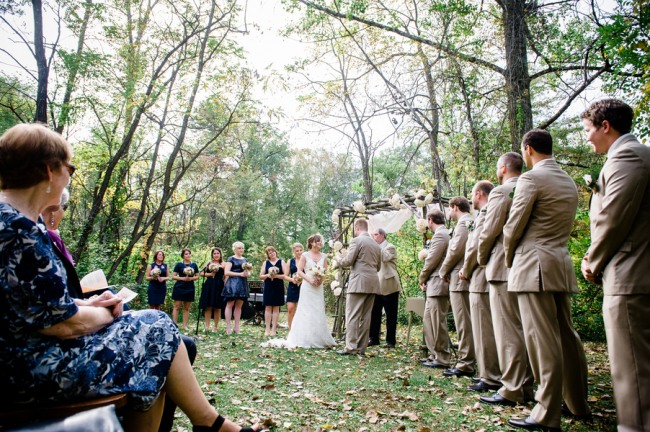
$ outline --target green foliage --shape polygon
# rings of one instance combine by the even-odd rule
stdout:
[[[636,126],[641,136],[646,138],[650,136],[650,42],[648,31],[650,27],[650,9],[644,0],[617,0],[615,11],[604,24],[598,28],[606,55],[615,74],[605,76],[606,90],[613,92],[618,90],[623,92],[627,101],[635,108],[636,116]]]

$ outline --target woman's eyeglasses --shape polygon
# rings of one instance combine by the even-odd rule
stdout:
[[[65,165],[68,170],[70,176],[71,176],[75,173],[76,169],[76,166],[68,162],[64,162]]]

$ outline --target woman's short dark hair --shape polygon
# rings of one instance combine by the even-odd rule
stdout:
[[[48,169],[58,169],[71,159],[71,148],[67,141],[59,134],[40,124],[19,124],[8,129],[0,138],[0,189],[23,189],[28,188],[48,179]]]
[[[191,255],[191,250],[188,248],[183,248],[181,251],[181,258],[182,260],[186,252],[189,252]]]

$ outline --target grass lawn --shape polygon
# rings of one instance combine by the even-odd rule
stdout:
[[[370,347],[367,357],[340,356],[333,350],[320,350],[263,348],[259,345],[266,340],[263,326],[243,325],[241,335],[226,335],[221,322],[219,333],[199,334],[197,359],[194,366],[199,383],[217,410],[228,418],[247,426],[255,419],[262,419],[274,431],[288,430],[299,431],[498,431],[513,430],[505,424],[510,417],[526,417],[533,404],[509,408],[487,406],[478,402],[479,394],[465,389],[471,382],[469,378],[445,378],[441,370],[421,367],[417,358],[422,357],[419,347],[422,335],[420,326],[414,326],[411,333],[410,345],[406,346],[406,327],[398,328],[398,348]],[[615,412],[605,344],[586,343],[586,348],[589,365],[590,403],[594,417],[590,423],[563,417],[562,426],[563,431],[615,431]],[[174,430],[192,430],[189,421],[178,411]],[[280,330],[279,337],[286,337],[286,328]],[[286,322],[286,317],[282,314],[280,320]]]

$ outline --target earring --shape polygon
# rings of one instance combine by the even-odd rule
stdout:
[[[46,189],[46,193],[49,194],[51,193],[51,181],[48,185],[48,187]]]
[[[50,226],[54,227],[55,221],[53,214],[50,219]]]

